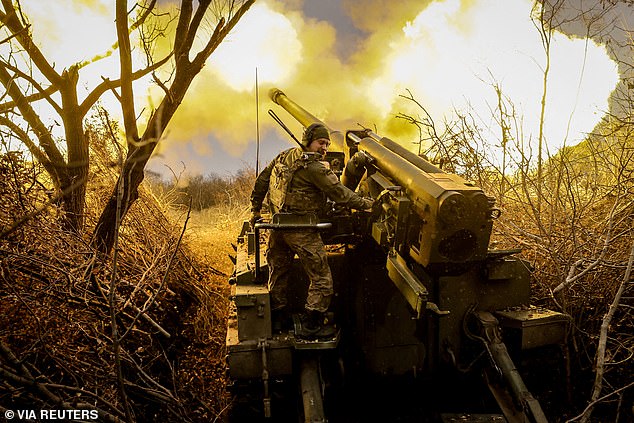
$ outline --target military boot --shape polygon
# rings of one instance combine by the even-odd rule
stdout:
[[[314,310],[307,310],[300,315],[301,328],[298,335],[307,339],[322,339],[332,337],[335,335],[336,331],[331,319],[327,319],[325,313]]]

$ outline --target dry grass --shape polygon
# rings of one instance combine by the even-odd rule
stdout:
[[[235,242],[243,221],[249,218],[248,208],[244,205],[231,208],[222,206],[211,209],[205,209],[201,211],[191,212],[186,234],[188,241],[199,258],[223,273],[229,274],[233,271],[229,255],[234,253],[231,244]],[[176,222],[183,222],[187,212],[172,210],[170,214]]]
[[[100,420],[113,421],[126,418],[126,403],[132,420],[138,421],[186,421],[210,421],[222,414],[228,403],[225,387],[224,343],[228,301],[227,279],[230,267],[227,251],[231,249],[228,239],[235,231],[229,224],[220,220],[202,236],[201,227],[207,226],[201,216],[191,216],[182,240],[180,236],[185,224],[183,213],[177,218],[143,189],[139,200],[133,205],[121,229],[116,263],[112,258],[102,259],[91,249],[86,235],[66,232],[60,226],[60,210],[50,204],[0,240],[0,373],[0,409],[90,408],[99,410]],[[47,194],[37,181],[38,170],[15,155],[3,155],[0,162],[0,224],[3,230],[46,203]],[[114,174],[102,168],[99,186],[92,183],[88,199],[87,227],[91,228],[114,182]],[[116,321],[118,346],[114,346],[113,329]]]

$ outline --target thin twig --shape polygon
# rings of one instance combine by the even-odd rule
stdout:
[[[576,261],[571,267],[568,275],[565,280],[552,290],[553,294],[558,292],[577,281],[601,263],[612,241],[612,233],[614,222],[614,217],[620,198],[620,196],[616,198],[608,218],[608,224],[602,249],[597,258],[580,272],[576,273],[577,268],[583,263],[583,259]]]
[[[131,423],[134,421],[131,408],[128,399],[125,388],[121,362],[120,349],[120,339],[118,333],[118,328],[116,318],[117,316],[115,304],[115,300],[117,296],[116,291],[119,233],[121,222],[121,214],[124,191],[124,178],[120,178],[117,188],[117,205],[115,217],[114,253],[113,254],[112,274],[108,300],[110,311],[110,318],[112,337],[112,345],[115,363],[116,374],[121,398],[124,405],[124,409],[127,422]],[[119,162],[122,163],[122,156],[120,152],[119,157]]]
[[[167,277],[174,259],[178,251],[187,227],[187,224],[190,218],[191,211],[192,207],[192,202],[190,198],[189,208],[187,214],[181,233],[179,237],[175,248],[168,262],[167,267],[165,271],[160,284],[158,288],[152,297],[149,303],[143,309],[139,311],[126,331],[121,337],[122,340],[130,331],[134,326],[141,314],[145,315],[146,311],[150,309],[155,302],[159,294],[165,285]],[[170,338],[170,334],[163,330],[163,334]]]
[[[67,409],[85,408],[97,410],[101,417],[110,422],[120,422],[120,420],[115,416],[89,404],[83,403],[72,404],[64,400],[49,390],[46,384],[38,382],[24,364],[19,360],[5,343],[0,340],[0,354],[5,357],[11,366],[21,373],[21,375],[16,374],[5,369],[0,368],[0,374],[5,378],[28,388],[33,388],[39,392],[45,397],[62,408]]]
[[[614,395],[633,387],[634,387],[634,382],[629,383],[629,384],[622,387],[599,398],[592,402],[584,409],[582,413],[566,421],[566,423],[570,423],[578,420],[585,416],[592,407],[597,404],[609,398]]]
[[[78,180],[62,191],[59,192],[50,198],[43,204],[32,212],[26,214],[14,221],[11,225],[0,232],[0,239],[4,238],[16,230],[30,220],[48,209],[53,204],[60,200],[64,196],[68,194],[86,182],[87,177],[85,177]]]
[[[597,402],[603,386],[603,381],[608,330],[614,315],[618,307],[626,285],[630,280],[632,272],[632,268],[634,263],[634,242],[632,246],[630,253],[627,267],[623,279],[606,315],[604,317],[601,325],[599,342],[596,357],[596,372],[590,406],[587,407],[581,418],[581,422],[584,423],[589,420],[593,407]]]

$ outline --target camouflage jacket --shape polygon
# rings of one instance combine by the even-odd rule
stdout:
[[[355,209],[367,209],[371,207],[372,201],[364,198],[342,185],[337,176],[319,160],[320,155],[316,153],[307,153],[298,148],[292,148],[282,152],[265,168],[260,173],[257,178],[251,196],[251,211],[259,211],[268,191],[269,196],[269,205],[271,212],[276,213],[281,211],[300,214],[315,212],[319,215],[325,210],[327,197],[339,205]]]

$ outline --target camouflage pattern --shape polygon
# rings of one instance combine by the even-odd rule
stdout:
[[[299,149],[292,149],[276,161],[271,172],[268,191],[270,207],[272,212],[276,213],[285,209],[287,204],[287,198],[292,203],[296,195],[289,195],[290,187],[295,172],[301,168],[306,168],[309,162],[318,159],[318,154],[303,152]],[[314,200],[320,202],[323,194],[319,193],[319,197]]]
[[[327,197],[341,206],[353,209],[369,209],[372,205],[372,201],[364,198],[342,185],[337,176],[319,160],[319,155],[314,153],[307,153],[298,148],[293,148],[280,153],[258,176],[251,197],[251,212],[260,211],[265,197],[269,192],[269,207],[273,213],[281,211],[302,214],[313,211],[322,216],[325,210]],[[286,182],[279,181],[279,175],[282,167],[295,170],[290,174],[285,174]],[[276,191],[286,188],[286,193],[280,193]],[[283,197],[283,201],[279,200]]]
[[[271,213],[286,212],[301,215],[312,212],[322,216],[325,211],[327,198],[342,206],[354,209],[370,209],[373,200],[365,199],[341,184],[337,176],[321,162],[319,154],[306,152],[299,148],[292,148],[282,152],[258,175],[251,197],[251,211],[257,215],[268,192]],[[269,283],[271,294],[272,308],[277,309],[286,305],[286,288],[293,257],[297,254],[310,280],[310,284],[305,309],[324,312],[328,309],[333,292],[333,282],[323,242],[318,232],[312,231],[292,232],[271,230],[267,253],[267,259],[269,267]]]
[[[287,303],[286,293],[289,276],[295,253],[299,258],[301,263],[309,278],[310,282],[305,309],[324,312],[328,309],[333,293],[333,282],[323,242],[318,232],[312,231],[293,232],[289,231],[271,231],[267,253],[267,259],[270,271],[269,288],[271,295],[271,306],[273,310],[283,308]]]

